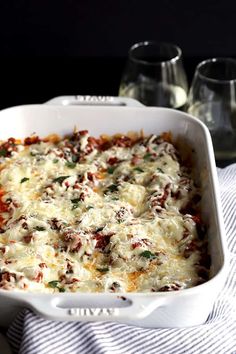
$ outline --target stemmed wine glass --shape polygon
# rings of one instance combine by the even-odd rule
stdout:
[[[119,91],[119,95],[134,98],[148,106],[159,106],[179,109],[183,109],[187,99],[187,92],[188,88],[186,76],[182,62],[182,53],[180,48],[175,45],[166,43],[159,43],[152,41],[145,41],[133,45],[130,49],[128,55],[128,59],[125,70],[122,77]]]

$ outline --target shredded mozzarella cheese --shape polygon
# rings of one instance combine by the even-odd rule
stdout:
[[[89,136],[88,132],[82,131],[55,142],[41,140],[37,138],[16,144],[12,138],[0,147],[2,167],[0,173],[1,196],[0,271],[0,289],[42,292],[104,292],[141,292],[177,290],[194,286],[207,280],[209,265],[206,260],[207,256],[204,226],[199,216],[199,191],[188,168],[183,165],[174,145],[163,138],[154,135],[133,140],[126,136],[115,137],[110,140],[95,139]]]

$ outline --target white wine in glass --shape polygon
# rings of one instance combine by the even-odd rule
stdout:
[[[233,162],[236,161],[236,60],[229,58],[214,58],[205,61],[199,64],[196,69],[194,78],[190,90],[188,101],[188,112],[199,119],[206,124],[211,134],[216,160],[221,161]]]

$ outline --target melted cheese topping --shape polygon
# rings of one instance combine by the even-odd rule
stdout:
[[[208,270],[202,260],[204,255],[203,226],[197,214],[198,210],[199,192],[187,168],[181,165],[181,161],[173,144],[160,137],[152,136],[133,140],[125,136],[116,137],[109,140],[96,139],[89,136],[86,130],[55,142],[27,138],[24,144],[18,143],[13,139],[0,147],[1,161],[0,183],[2,190],[1,196],[0,271],[0,288],[15,290],[50,292],[78,291],[83,292],[143,292],[176,290],[193,286],[207,280]]]

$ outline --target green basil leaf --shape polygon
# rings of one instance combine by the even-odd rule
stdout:
[[[47,229],[45,227],[37,226],[35,228],[36,231],[44,231]]]
[[[73,204],[72,209],[70,210],[74,210],[78,208],[79,206],[78,202],[77,204]]]
[[[64,180],[68,178],[69,177],[71,176],[61,176],[59,177],[58,177],[54,179],[53,178],[53,182],[58,182],[56,183],[62,184]]]
[[[140,252],[140,256],[150,259],[152,259],[156,258],[156,255],[151,252],[147,250],[143,251],[141,254]]]
[[[59,287],[58,288],[59,292],[65,292],[66,291],[65,288]]]
[[[72,155],[72,157],[71,158],[73,163],[76,163],[78,160],[78,156],[76,155]]]
[[[21,179],[20,183],[23,183],[29,180],[29,178],[25,177]]]
[[[74,210],[79,207],[80,199],[81,198],[74,198],[76,199],[71,199],[72,204],[73,202],[72,210]]]
[[[66,162],[66,167],[71,168],[69,169],[74,169],[76,167],[76,163],[72,162]]]
[[[145,171],[139,167],[135,167],[134,170],[138,172],[142,172],[141,173]]]
[[[111,184],[113,185],[108,186],[104,193],[106,194],[110,192],[113,193],[113,192],[117,192],[118,190],[118,186],[115,184]]]
[[[157,168],[157,171],[161,173],[165,173],[164,172],[161,168]]]
[[[148,154],[145,154],[143,158],[146,160],[147,160],[151,159],[149,158],[152,157],[152,154],[150,153],[146,153]]]
[[[71,202],[74,204],[78,204],[80,202],[80,198],[74,198],[76,199],[71,199]]]
[[[112,174],[113,174],[114,171],[116,167],[108,167],[107,169],[107,173]]]
[[[1,149],[0,150],[0,156],[6,157],[8,153],[7,149],[3,148]]]
[[[54,280],[49,282],[48,281],[48,285],[52,288],[57,288],[59,281],[58,280]]]

